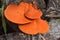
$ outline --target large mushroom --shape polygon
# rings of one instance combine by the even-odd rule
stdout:
[[[14,23],[17,23],[18,24],[18,28],[23,32],[27,34],[29,34],[34,35],[38,33],[45,34],[47,31],[48,33],[49,28],[50,28],[46,20],[41,19],[42,14],[43,15],[42,11],[36,8],[34,8],[34,5],[30,3],[22,2],[18,5],[12,4],[7,6],[7,8],[5,10],[4,14],[6,18],[10,21]]]

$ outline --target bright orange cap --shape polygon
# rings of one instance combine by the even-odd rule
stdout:
[[[34,8],[32,4],[30,4],[30,6],[28,7],[30,7],[28,11],[27,12],[26,14],[25,12],[25,16],[28,18],[33,19],[37,19],[41,17],[42,15],[42,11]]]
[[[18,24],[23,24],[31,22],[31,21],[25,18],[24,15],[26,9],[27,12],[28,8],[28,5],[29,7],[28,3],[23,3],[22,1],[22,3],[18,5],[18,6],[14,4],[8,5],[4,12],[5,17],[10,21]]]
[[[21,31],[25,33],[34,35],[38,33],[44,34],[47,33],[50,28],[48,24],[45,20],[38,19],[36,20],[32,20],[32,22],[27,24],[22,25],[18,25],[20,26],[18,27]]]

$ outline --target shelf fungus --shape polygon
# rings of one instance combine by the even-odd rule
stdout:
[[[50,28],[46,20],[41,19],[42,14],[43,15],[42,11],[34,7],[34,5],[30,3],[22,2],[18,5],[12,4],[8,5],[4,12],[4,14],[7,19],[8,20],[14,23],[18,24],[18,28],[23,32],[27,34],[29,34],[34,35],[38,33],[45,34],[47,31],[48,33],[48,31]]]

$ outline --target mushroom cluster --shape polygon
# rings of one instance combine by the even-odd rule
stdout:
[[[45,34],[47,31],[48,33],[49,28],[50,28],[46,20],[41,19],[42,14],[43,15],[42,11],[38,9],[31,3],[21,2],[19,5],[13,4],[8,5],[4,12],[4,14],[7,19],[8,20],[14,23],[18,24],[18,28],[23,32],[27,34],[29,34],[34,35],[38,33]]]

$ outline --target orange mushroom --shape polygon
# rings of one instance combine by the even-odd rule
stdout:
[[[8,5],[4,12],[5,17],[10,21],[18,24],[23,24],[31,22],[31,21],[27,19],[24,17],[24,13],[27,11],[29,6],[28,3],[22,2],[20,2],[22,3],[18,5],[18,6],[14,4]]]
[[[18,27],[22,32],[29,34],[34,35],[38,33],[45,34],[47,31],[48,33],[49,28],[50,28],[46,20],[41,19],[41,17],[43,14],[41,10],[37,10],[39,9],[33,7],[33,4],[25,3],[26,2],[21,2],[18,6],[14,4],[9,5],[5,10],[4,14],[7,19],[12,22],[19,24]],[[32,19],[32,20],[31,21],[31,19]]]

